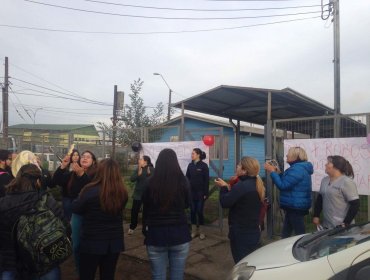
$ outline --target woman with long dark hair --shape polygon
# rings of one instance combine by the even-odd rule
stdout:
[[[183,279],[184,270],[185,264],[189,249],[189,243],[191,240],[190,232],[187,223],[187,218],[184,210],[189,207],[191,201],[189,184],[186,178],[183,174],[179,165],[176,153],[171,149],[164,149],[159,154],[156,162],[154,174],[150,178],[145,192],[143,196],[143,232],[145,236],[144,242],[147,247],[148,256],[151,263],[152,279],[159,280],[166,279],[166,273],[167,263],[169,263],[170,280],[179,280]]]
[[[62,199],[64,214],[69,221],[71,220],[71,214],[72,216],[71,207],[71,203],[77,196],[71,194],[71,188],[76,180],[77,174],[73,172],[73,167],[75,164],[80,165],[80,154],[77,149],[73,149],[70,155],[66,155],[64,159],[62,160],[61,164],[54,173],[52,181],[52,185],[59,185],[62,189]]]
[[[133,194],[133,202],[131,210],[131,221],[128,232],[129,235],[133,234],[137,226],[138,222],[138,217],[139,213],[142,203],[142,196],[144,192],[147,185],[148,179],[153,173],[154,169],[153,165],[149,156],[145,155],[139,158],[138,164],[138,168],[134,172],[130,178],[131,182],[135,182],[135,186]]]
[[[263,182],[259,176],[260,167],[259,163],[255,158],[247,157],[243,157],[237,167],[236,173],[238,180],[232,187],[220,178],[215,180],[216,185],[220,186],[220,202],[223,208],[230,208],[228,220],[229,224],[229,236],[232,255],[235,263],[236,263],[256,249],[259,243],[261,230],[259,221],[262,204],[265,198],[265,188]]]
[[[70,203],[77,198],[80,192],[84,186],[91,182],[96,173],[97,165],[97,159],[93,152],[86,150],[80,155],[80,162],[71,162],[74,152],[70,155],[65,156],[60,167],[56,171],[53,178],[55,184],[61,184],[64,188],[66,196]],[[71,206],[69,206],[66,218],[71,221],[72,229],[73,252],[75,261],[76,271],[79,274],[79,246],[80,236],[81,218],[78,214],[72,215]]]
[[[123,181],[117,161],[110,159],[104,159],[99,164],[94,180],[83,188],[77,200],[73,201],[72,208],[73,213],[83,216],[82,233],[80,241],[80,278],[84,280],[95,279],[95,274],[98,267],[100,272],[100,279],[109,280],[114,279],[115,269],[120,252],[124,249],[123,230],[123,211],[127,201],[128,197]]]
[[[187,166],[186,176],[189,180],[191,188],[192,197],[191,212],[191,218],[192,230],[191,237],[193,238],[198,235],[201,240],[205,239],[205,235],[202,229],[202,225],[204,225],[204,201],[208,198],[209,190],[209,169],[207,164],[203,161],[206,157],[206,153],[199,148],[195,148],[192,152],[191,156],[192,162]]]
[[[343,157],[338,155],[335,155],[327,157],[327,162],[325,166],[325,172],[329,175],[322,179],[319,194],[315,202],[313,223],[318,226],[320,225],[320,213],[323,212],[323,221],[322,226],[325,228],[333,228],[339,226],[345,227],[352,223],[354,218],[359,210],[360,204],[359,196],[355,182],[353,181],[354,175],[352,165]]]

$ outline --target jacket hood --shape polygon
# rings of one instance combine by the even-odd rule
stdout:
[[[296,162],[291,164],[291,166],[295,166],[299,167],[298,166],[305,169],[308,173],[308,174],[312,175],[313,173],[314,172],[312,163],[307,161],[299,161],[301,162]]]

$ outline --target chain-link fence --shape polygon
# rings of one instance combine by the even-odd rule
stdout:
[[[0,137],[0,148],[15,152],[19,152],[24,150],[28,150],[33,152],[40,156],[44,166],[53,172],[59,165],[61,160],[67,152],[72,143],[80,152],[88,150],[94,153],[99,160],[105,158],[112,157],[112,130],[98,131],[99,137],[94,137],[94,140],[88,140],[79,134],[67,133],[62,134],[58,132],[46,131],[30,131],[25,131],[20,135],[12,135],[5,139]],[[119,162],[124,173],[131,169],[129,165],[136,165],[137,161],[137,153],[132,152],[131,145],[134,142],[144,142],[179,141],[179,127],[175,126],[168,126],[164,127],[146,128],[124,129],[116,129],[116,142],[115,157]]]
[[[273,121],[273,158],[277,160],[282,168],[284,164],[284,140],[289,139],[339,138],[356,137],[366,137],[370,131],[370,113],[368,114],[330,116],[277,120]],[[279,194],[277,188],[273,188],[273,193],[273,227],[274,233],[280,233],[284,217],[282,212],[279,207]],[[356,217],[356,222],[360,222],[369,221],[370,215],[368,206],[369,200],[369,196],[365,195],[360,195],[360,210]],[[313,231],[314,227],[312,223],[312,211],[306,217],[305,223],[308,231]],[[315,192],[312,194],[314,203],[317,194]]]

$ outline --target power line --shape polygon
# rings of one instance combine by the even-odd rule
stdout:
[[[80,115],[106,115],[111,116],[111,113],[102,113],[96,114],[84,112],[76,112],[70,111],[68,110],[73,110],[68,108],[67,107],[67,111],[66,108],[54,108],[56,107],[43,106],[43,111],[50,112],[68,113]],[[36,108],[40,108],[40,106],[28,105],[24,105],[25,108]],[[25,109],[27,110],[29,109]],[[58,110],[55,110],[56,109]]]
[[[12,77],[10,77],[11,79],[19,81],[37,87],[61,94],[68,96],[76,97],[73,95],[69,94],[56,90],[52,89],[39,85],[16,78]],[[77,101],[78,101],[95,104],[97,105],[108,106],[113,106],[110,104],[99,101],[94,100],[86,98],[80,98],[78,99],[71,99]]]
[[[111,114],[102,114],[86,113],[82,113],[66,111],[54,110],[44,109],[43,107],[43,111],[57,113],[63,113],[63,114],[65,113],[75,115],[88,115],[105,116],[111,116]]]
[[[227,17],[171,17],[149,16],[125,14],[106,12],[90,10],[83,9],[64,6],[57,5],[46,3],[39,2],[31,0],[24,0],[24,1],[40,5],[48,6],[58,8],[88,13],[100,14],[105,15],[125,17],[138,18],[152,19],[169,20],[203,20],[201,21],[208,20],[229,20],[252,19],[263,18],[282,17],[289,16],[304,15],[317,13],[321,13],[321,11],[300,12],[296,13],[283,14],[271,15],[249,16]]]
[[[20,117],[21,118],[25,121],[26,121],[22,114],[19,112],[16,106],[11,97],[11,95],[9,98],[13,106],[17,113]]]
[[[47,106],[48,109],[60,109],[64,110],[66,109],[70,110],[85,111],[89,111],[94,110],[96,109],[88,108],[74,108],[58,107],[53,107],[48,105],[43,106],[45,107]],[[43,105],[38,106],[34,105],[24,105],[31,108],[37,108]],[[111,111],[110,107],[109,109],[103,109],[99,108],[98,110],[100,111],[104,110],[108,110]]]
[[[25,107],[18,97],[14,92],[12,88],[12,87],[9,86],[10,90],[14,95],[18,101],[22,108],[25,112],[30,118],[32,121],[32,118],[28,111],[27,111]]]
[[[144,35],[167,34],[192,33],[204,32],[208,32],[221,31],[241,29],[248,28],[252,27],[265,26],[284,23],[301,21],[319,18],[322,16],[315,16],[311,17],[302,18],[287,20],[264,23],[255,24],[229,27],[218,28],[202,29],[189,30],[173,31],[162,31],[140,32],[121,32],[99,31],[93,31],[71,30],[60,29],[40,28],[36,27],[20,26],[4,24],[0,24],[0,26],[5,27],[11,28],[32,30],[39,31],[55,32],[66,33],[92,34],[113,35]]]
[[[21,67],[18,66],[12,63],[10,63],[13,67],[17,68],[22,71],[43,81],[60,89],[68,92],[79,98],[86,99],[86,98],[79,95],[58,85],[47,80],[26,70]]]
[[[36,90],[32,89],[28,89],[28,90],[42,93],[43,94],[35,94],[27,93],[16,91],[14,93],[22,95],[36,96],[50,98],[57,98],[67,100],[71,100],[84,103],[92,104],[96,105],[100,105],[100,104],[89,102],[83,100],[72,98],[60,96],[44,92],[43,92]]]
[[[279,7],[257,8],[249,8],[227,9],[210,9],[188,8],[172,8],[164,7],[148,6],[134,5],[126,4],[111,2],[104,1],[90,0],[82,0],[82,1],[95,3],[109,5],[127,7],[146,9],[163,10],[178,11],[182,11],[211,12],[227,12],[248,11],[256,11],[273,10],[294,9],[319,7],[322,5],[305,5],[295,6]]]

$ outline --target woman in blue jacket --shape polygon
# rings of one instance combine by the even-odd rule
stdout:
[[[307,155],[304,149],[300,147],[293,147],[288,150],[287,156],[287,163],[291,166],[279,175],[277,167],[265,162],[264,166],[266,171],[270,172],[270,175],[273,182],[280,191],[280,206],[285,212],[285,216],[283,228],[281,236],[284,238],[290,237],[294,230],[295,235],[305,234],[304,216],[307,215],[311,205],[311,201],[312,185],[311,176],[313,173],[313,165],[308,160]]]

